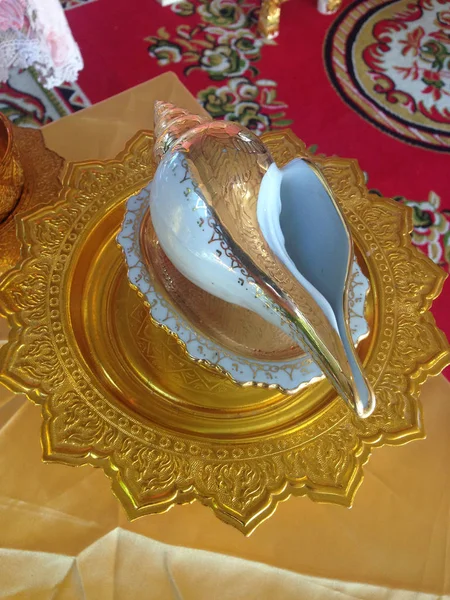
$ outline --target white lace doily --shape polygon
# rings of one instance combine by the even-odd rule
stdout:
[[[58,0],[0,0],[0,81],[7,81],[10,68],[27,68],[33,66],[37,71],[40,83],[49,88],[60,85],[65,81],[76,81],[79,72],[83,67],[83,62],[80,51],[72,35],[62,8]]]

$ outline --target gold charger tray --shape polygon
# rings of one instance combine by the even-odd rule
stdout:
[[[303,143],[289,131],[266,134],[263,138],[280,167],[296,156],[306,156],[320,165],[348,219],[363,267],[372,285],[368,315],[372,333],[358,346],[377,395],[377,409],[371,418],[358,421],[325,380],[291,396],[268,390],[239,388],[221,376],[189,360],[175,340],[154,324],[140,298],[128,285],[124,261],[115,240],[123,217],[125,200],[148,183],[153,174],[152,133],[139,132],[116,160],[70,164],[64,175],[62,200],[55,206],[36,210],[19,220],[18,233],[23,245],[23,261],[0,281],[0,306],[12,326],[9,342],[0,350],[0,381],[43,406],[43,459],[74,465],[90,464],[103,469],[112,481],[113,490],[131,518],[166,511],[174,505],[200,500],[222,519],[247,534],[273,513],[278,503],[293,494],[350,506],[363,475],[362,468],[374,446],[400,444],[423,436],[419,396],[420,385],[450,362],[449,345],[428,310],[441,289],[446,274],[410,244],[411,210],[392,201],[367,194],[362,173],[354,161],[310,156]]]

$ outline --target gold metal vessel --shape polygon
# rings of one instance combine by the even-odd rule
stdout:
[[[39,130],[17,127],[11,124],[7,118],[0,113],[0,275],[5,271],[16,264],[20,256],[20,242],[16,236],[15,217],[20,213],[25,212],[37,205],[53,203],[57,200],[61,187],[59,176],[64,162],[62,158],[52,151],[46,148],[42,134]]]
[[[5,115],[0,112],[0,223],[4,221],[13,210],[21,195],[24,184],[24,175],[20,160],[20,156],[16,142],[14,138],[12,125]]]
[[[153,174],[152,133],[140,132],[116,160],[73,164],[65,169],[63,199],[53,208],[43,207],[19,220],[18,232],[23,244],[23,260],[0,281],[0,310],[8,317],[11,328],[10,340],[0,351],[0,382],[42,405],[44,459],[74,465],[90,464],[104,469],[130,518],[167,511],[171,506],[197,500],[212,508],[219,517],[247,535],[275,511],[277,504],[291,495],[306,495],[315,500],[350,505],[363,476],[362,468],[374,446],[401,444],[423,436],[419,398],[420,385],[450,362],[450,347],[428,310],[446,278],[444,272],[410,244],[412,222],[409,208],[369,194],[356,161],[309,156],[304,144],[288,131],[266,134],[263,139],[280,167],[296,156],[307,156],[321,167],[347,217],[365,272],[372,283],[368,314],[372,334],[358,348],[378,398],[374,415],[360,421],[324,380],[290,396],[271,390],[245,389],[189,360],[176,340],[151,322],[147,309],[128,284],[123,258],[115,240],[123,217],[125,199],[148,183]]]

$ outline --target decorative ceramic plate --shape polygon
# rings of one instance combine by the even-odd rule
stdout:
[[[359,264],[371,283],[366,312],[371,334],[357,348],[377,397],[376,411],[367,419],[359,420],[324,380],[288,396],[276,390],[238,387],[226,378],[192,361],[174,338],[152,323],[145,305],[128,283],[125,262],[115,240],[123,219],[126,199],[147,185],[153,175],[151,134],[139,133],[116,160],[73,164],[65,170],[63,199],[53,207],[42,207],[19,220],[18,234],[22,242],[22,261],[0,280],[0,310],[8,317],[11,328],[9,341],[0,350],[0,380],[14,391],[26,393],[30,399],[42,405],[44,459],[74,465],[90,464],[102,468],[111,479],[113,490],[131,518],[165,511],[174,505],[198,500],[210,507],[220,518],[247,534],[273,513],[278,503],[292,495],[306,495],[313,499],[350,505],[362,478],[362,468],[374,445],[400,444],[423,436],[418,397],[421,383],[449,363],[449,347],[428,309],[440,291],[446,274],[410,244],[411,213],[405,206],[367,194],[362,173],[354,161],[310,156],[320,167],[343,207],[362,260]],[[305,147],[291,132],[269,133],[263,138],[280,167],[296,156],[308,156]]]
[[[309,355],[300,350],[289,337],[250,311],[214,297],[192,284],[177,271],[163,252],[152,226],[149,213],[150,185],[128,201],[123,226],[117,240],[123,251],[128,269],[128,277],[131,284],[140,293],[149,308],[153,321],[179,340],[192,360],[206,365],[227,376],[231,380],[245,386],[253,385],[277,389],[284,392],[294,393],[308,383],[324,378],[322,372]],[[355,345],[368,334],[368,324],[364,316],[365,298],[370,284],[354,260],[349,293],[350,328]]]

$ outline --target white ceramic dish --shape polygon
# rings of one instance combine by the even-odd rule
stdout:
[[[146,188],[128,201],[122,228],[117,238],[118,244],[122,248],[126,261],[129,281],[143,297],[148,306],[154,322],[163,327],[183,343],[188,354],[193,360],[220,371],[239,384],[275,388],[288,393],[293,393],[308,384],[324,377],[320,369],[308,354],[292,360],[260,360],[241,355],[207,337],[189,322],[176,305],[169,301],[164,290],[150,275],[146,265],[140,241],[142,223],[147,213],[150,199],[151,183]],[[350,329],[354,345],[369,333],[367,321],[364,316],[365,297],[369,288],[369,282],[354,259],[348,297],[350,312]],[[211,243],[211,251],[220,250],[220,240]],[[289,238],[285,245],[289,248]]]

